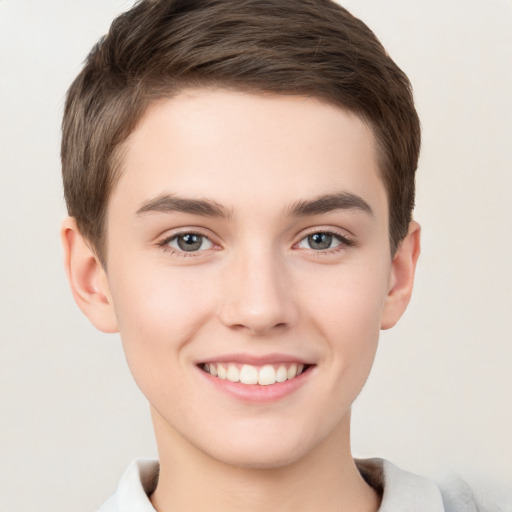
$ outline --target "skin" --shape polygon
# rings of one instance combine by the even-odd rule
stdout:
[[[183,510],[376,511],[380,499],[361,477],[350,454],[350,408],[367,378],[376,352],[380,330],[396,324],[409,302],[419,247],[419,227],[414,221],[393,258],[389,252],[387,193],[379,176],[373,133],[356,115],[313,98],[293,96],[263,96],[231,91],[197,89],[154,103],[124,145],[121,177],[110,198],[107,227],[107,262],[105,270],[70,218],[62,227],[66,267],[76,301],[95,326],[106,332],[120,332],[131,373],[150,404],[161,464],[160,480],[151,500],[158,511]],[[201,362],[218,360],[228,355],[233,358],[277,358],[306,361],[310,366],[298,388],[280,399],[258,403],[240,399],[219,390],[198,366]],[[203,236],[199,250],[183,252],[176,234],[194,233]],[[334,233],[328,249],[310,246],[312,234]],[[204,212],[204,203],[176,202],[176,198],[205,201],[216,210]],[[323,198],[324,211],[319,211],[318,198]],[[296,205],[314,202],[309,210]]]

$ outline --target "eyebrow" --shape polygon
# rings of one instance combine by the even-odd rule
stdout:
[[[300,200],[292,204],[286,211],[286,215],[291,216],[310,216],[329,212],[337,210],[359,210],[364,212],[373,217],[374,215],[373,211],[369,204],[361,197],[355,194],[348,192],[341,192],[339,193],[327,194],[319,196],[310,200]]]
[[[231,210],[212,200],[184,198],[175,196],[171,194],[162,194],[143,203],[136,213],[140,215],[148,213],[171,213],[178,212],[211,217],[230,218],[232,214]],[[309,200],[300,200],[292,204],[285,212],[285,216],[311,216],[338,210],[359,210],[373,216],[373,211],[369,204],[358,195],[348,192],[321,195]]]
[[[204,216],[228,218],[231,216],[231,211],[227,209],[222,205],[214,201],[202,199],[196,199],[182,198],[169,194],[162,194],[143,203],[141,207],[136,212],[138,215],[157,212],[162,213],[169,213],[178,212]]]

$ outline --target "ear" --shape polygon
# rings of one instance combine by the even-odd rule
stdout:
[[[75,301],[79,307],[97,329],[109,333],[118,331],[117,321],[109,287],[106,273],[101,263],[79,231],[74,218],[69,217],[63,221],[61,229],[61,238],[64,254],[64,263],[65,269]]]
[[[390,276],[390,284],[388,294],[385,301],[381,323],[381,329],[388,329],[394,326],[398,321],[406,309],[411,297],[413,287],[416,265],[420,252],[420,226],[417,222],[412,221],[409,226],[408,234],[401,242],[393,258]]]

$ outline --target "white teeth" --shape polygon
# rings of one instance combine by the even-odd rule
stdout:
[[[258,384],[264,386],[280,383],[290,380],[300,375],[304,371],[305,365],[300,363],[293,363],[287,368],[285,364],[280,364],[277,368],[270,364],[265,365],[261,367],[245,364],[241,366],[234,363],[225,364],[207,363],[203,367],[204,371],[208,372],[213,376],[236,383],[239,382],[243,384],[252,385]]]
[[[276,371],[272,365],[265,365],[260,369],[258,377],[258,384],[263,385],[270,385],[276,383]]]
[[[232,382],[239,382],[240,380],[240,373],[237,367],[233,365],[229,365],[228,367],[227,374],[227,380],[231,381]]]
[[[283,365],[281,365],[278,369],[276,373],[276,381],[279,382],[283,382],[287,380],[288,376],[286,367]]]
[[[258,373],[257,369],[253,366],[249,365],[245,365],[241,368],[240,375],[240,381],[244,384],[258,384]]]
[[[218,377],[224,380],[226,380],[227,376],[227,372],[224,366],[220,364],[219,364],[217,368]],[[212,366],[211,364],[210,366]]]

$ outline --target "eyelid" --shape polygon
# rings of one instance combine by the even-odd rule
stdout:
[[[338,229],[331,227],[317,226],[302,232],[298,241],[293,244],[293,248],[297,248],[298,244],[308,237],[315,234],[320,233],[331,235],[342,243],[334,247],[322,250],[308,249],[302,249],[319,255],[324,254],[328,254],[342,250],[350,247],[357,246],[357,243],[353,236],[345,230]]]
[[[204,252],[222,248],[222,244],[216,241],[216,236],[212,234],[205,234],[211,230],[195,226],[190,227],[181,227],[174,230],[168,230],[157,243],[158,246],[165,250],[178,255],[191,256],[197,256]],[[307,237],[317,233],[322,233],[331,235],[342,243],[332,248],[322,250],[308,249],[300,249],[319,255],[331,253],[346,249],[349,247],[357,246],[357,242],[351,233],[344,229],[324,226],[316,226],[303,231],[298,235],[297,240],[291,248],[297,248],[298,244],[303,241]],[[174,248],[168,245],[171,241],[181,235],[194,234],[206,238],[212,244],[211,248],[195,251],[185,251]]]
[[[197,227],[181,227],[174,230],[167,230],[157,242],[156,245],[164,250],[172,253],[173,254],[187,256],[196,256],[201,253],[206,252],[212,249],[217,249],[222,246],[214,239],[217,237],[205,233],[206,229]],[[208,240],[212,244],[211,248],[194,251],[184,251],[173,247],[168,244],[178,237],[186,234],[191,234],[200,236]]]
[[[168,245],[169,247],[178,252],[194,253],[198,253],[213,248],[213,242],[206,236],[193,233],[186,233],[183,235],[176,235],[169,240]],[[191,235],[200,239],[200,247],[196,250],[192,250],[188,251],[179,247],[180,243],[179,242],[180,237],[188,236],[186,235]],[[201,248],[206,242],[207,247]],[[175,241],[178,246],[174,245]]]

